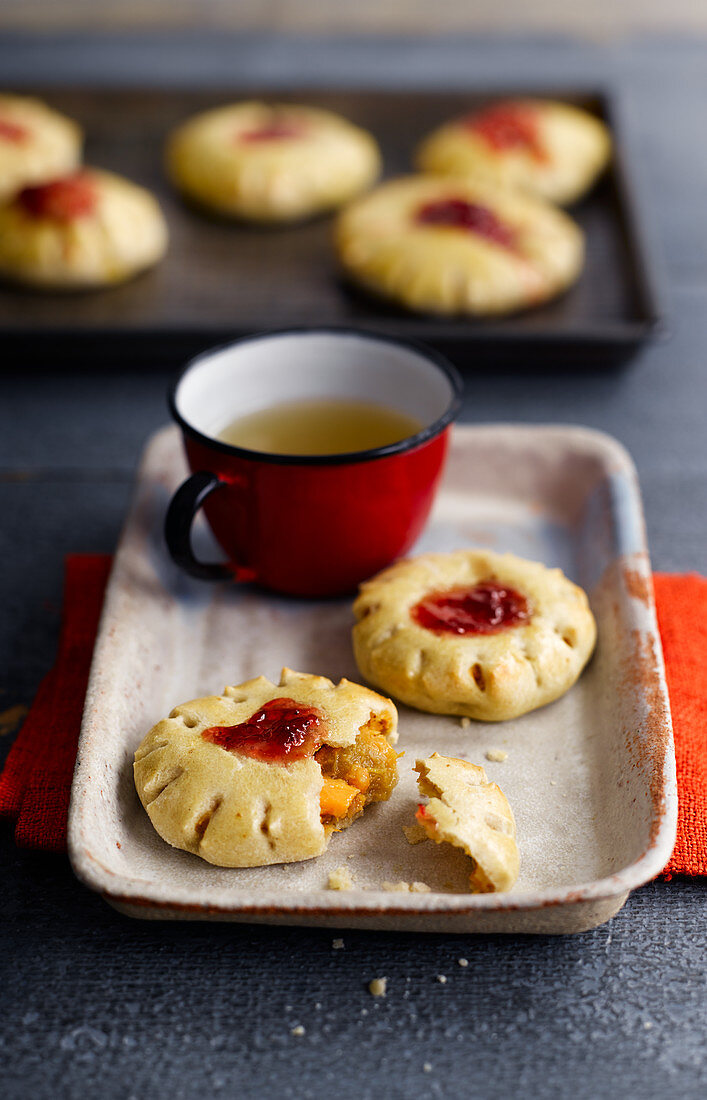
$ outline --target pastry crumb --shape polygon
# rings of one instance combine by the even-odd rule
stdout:
[[[298,1025],[292,1028],[290,1033],[292,1036],[299,1037],[303,1036],[307,1033],[303,1025]]]
[[[427,884],[421,881],[413,881],[410,885],[410,892],[415,893],[426,893],[431,892],[431,887]]]
[[[381,978],[376,978],[370,981],[368,988],[372,996],[377,997],[385,997],[387,988],[387,978],[383,977]]]
[[[417,822],[409,826],[403,825],[402,829],[409,844],[411,845],[415,845],[422,842],[427,839],[427,834],[423,827]]]
[[[328,880],[328,888],[332,890],[344,891],[353,889],[354,885],[353,879],[349,870],[346,866],[340,866],[329,873]]]
[[[488,761],[497,762],[503,762],[508,758],[508,754],[506,751],[498,749],[493,749],[485,752],[485,756]]]
[[[336,939],[331,941],[331,945],[334,951],[341,951],[344,945],[344,941],[340,939]]]
[[[467,728],[471,725],[471,721],[469,717],[464,716],[460,718],[459,723],[462,728]]]
[[[385,881],[380,885],[384,891],[391,892],[410,892],[410,885],[407,881],[391,882]]]
[[[468,959],[462,957],[457,960],[460,967],[464,968],[468,967],[469,963],[468,964]]]
[[[427,1062],[423,1063],[423,1072],[428,1073],[432,1072],[432,1067],[431,1063]]]
[[[441,974],[437,976],[437,981],[441,984],[446,984],[447,982],[447,978],[445,975]]]
[[[550,780],[550,785],[554,785],[553,786],[557,785],[557,781],[555,780]]]

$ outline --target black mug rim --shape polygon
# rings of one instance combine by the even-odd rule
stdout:
[[[354,327],[332,326],[294,326],[281,329],[264,330],[206,349],[189,360],[170,385],[168,392],[168,405],[172,417],[186,435],[210,449],[252,461],[280,465],[325,466],[346,465],[374,460],[407,452],[422,446],[441,433],[458,416],[463,396],[463,381],[458,371],[442,354],[422,343]],[[392,444],[360,451],[320,455],[298,455],[278,454],[247,449],[214,438],[199,431],[183,416],[177,407],[177,392],[184,378],[201,361],[214,355],[240,345],[282,336],[313,335],[319,334],[355,336],[374,342],[392,344],[423,356],[447,378],[452,390],[452,398],[444,413],[417,433]]]

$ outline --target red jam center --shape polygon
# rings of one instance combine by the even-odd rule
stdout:
[[[304,131],[301,123],[290,120],[274,118],[271,122],[255,130],[243,132],[238,135],[239,141],[254,142],[275,140],[295,138],[301,136]]]
[[[81,171],[71,175],[39,186],[27,187],[19,193],[18,200],[25,212],[36,218],[46,218],[62,222],[69,222],[79,217],[89,215],[95,210],[98,197],[94,182],[88,173]]]
[[[546,153],[541,142],[538,127],[538,112],[532,105],[510,102],[491,106],[466,120],[467,127],[484,138],[497,151],[519,149],[529,152],[538,160],[546,160]]]
[[[450,198],[429,203],[420,208],[417,214],[417,222],[426,225],[445,226],[469,231],[508,248],[514,248],[514,235],[510,228],[498,219],[494,213],[486,207],[457,198]]]
[[[24,127],[9,120],[0,118],[0,140],[4,140],[11,143],[20,144],[24,142],[29,136],[29,131]]]
[[[522,594],[511,588],[493,581],[487,581],[473,586],[432,594],[419,602],[412,610],[412,616],[418,624],[431,631],[463,635],[472,634],[492,634],[527,623],[531,617],[531,611],[527,600]]]
[[[266,703],[263,707],[244,722],[234,726],[216,726],[202,731],[203,738],[231,752],[240,753],[265,762],[285,764],[312,756],[321,746],[324,720],[324,716],[318,709],[300,704],[289,698],[277,698]]]

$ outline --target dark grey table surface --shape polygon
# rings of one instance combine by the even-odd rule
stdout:
[[[681,880],[644,886],[608,925],[571,938],[421,936],[344,932],[345,949],[332,950],[332,932],[206,924],[140,923],[118,915],[74,880],[65,859],[17,851],[3,827],[0,972],[4,1020],[0,1093],[8,1097],[188,1097],[202,1095],[257,1097],[467,1096],[694,1097],[705,1095],[705,915],[703,885]],[[668,296],[674,338],[649,348],[622,371],[572,371],[490,374],[467,362],[464,420],[585,423],[616,435],[631,450],[640,472],[654,567],[663,570],[707,570],[707,155],[703,119],[707,95],[707,42],[637,38],[606,47],[551,39],[301,40],[215,37],[197,33],[178,38],[0,37],[0,70],[8,87],[37,83],[282,84],[463,86],[469,84],[605,82],[619,91],[634,165]],[[30,701],[53,658],[59,624],[63,554],[113,550],[128,501],[134,467],[145,437],[166,420],[164,394],[170,371],[138,359],[109,370],[57,366],[48,352],[45,362],[16,365],[2,376],[0,450],[1,551],[0,708]],[[387,999],[371,999],[366,983],[380,974],[389,978]]]

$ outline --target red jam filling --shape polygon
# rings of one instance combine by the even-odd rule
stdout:
[[[265,762],[285,764],[313,756],[321,746],[324,721],[324,715],[318,709],[300,704],[289,698],[284,697],[268,701],[263,707],[244,722],[234,726],[216,726],[202,731],[203,738],[231,752],[240,753]]]
[[[238,135],[239,141],[254,142],[297,138],[305,131],[301,123],[290,120],[274,118],[271,122],[255,130],[243,132]]]
[[[451,198],[431,202],[420,208],[417,214],[417,222],[424,225],[444,226],[461,229],[474,233],[507,248],[513,248],[515,243],[514,235],[511,229],[497,218],[495,214],[486,207],[457,198]]]
[[[5,119],[0,118],[0,139],[11,143],[20,144],[24,142],[29,136],[29,131],[24,127]]]
[[[528,152],[538,160],[545,160],[547,155],[540,139],[537,110],[530,104],[509,102],[494,105],[468,118],[464,123],[469,129],[483,137],[490,146],[499,152],[511,149],[520,149]]]
[[[520,592],[494,581],[486,581],[472,587],[460,588],[427,596],[412,609],[412,616],[419,625],[434,632],[464,635],[471,634],[495,634],[512,627],[523,625],[531,619],[531,610],[527,600]]]
[[[91,214],[95,209],[98,198],[97,190],[90,175],[84,171],[80,171],[75,174],[41,185],[24,188],[19,194],[18,201],[27,214],[37,218],[45,218],[62,222],[69,222],[77,218]]]

